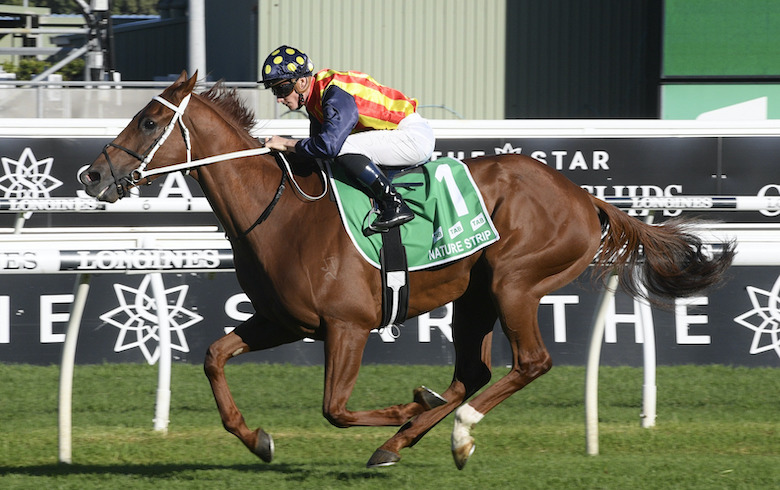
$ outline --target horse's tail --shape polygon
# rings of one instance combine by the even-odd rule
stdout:
[[[650,225],[628,215],[619,209],[591,195],[592,203],[599,209],[602,226],[601,246],[596,258],[597,276],[603,278],[613,272],[619,275],[621,284],[625,290],[634,296],[645,297],[652,300],[653,296],[667,299],[690,296],[718,283],[732,262],[734,255],[734,242],[724,243],[720,254],[709,258],[702,249],[702,239],[689,231],[686,223],[680,220],[668,221],[659,226]],[[649,294],[645,294],[641,287],[642,285]]]

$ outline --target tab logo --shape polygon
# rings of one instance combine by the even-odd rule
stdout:
[[[464,229],[463,225],[459,222],[454,225],[450,227],[448,231],[450,239],[454,239],[464,231]]]
[[[434,244],[440,240],[444,238],[443,230],[441,226],[439,226],[435,231],[433,234],[433,242]]]
[[[486,219],[483,213],[481,213],[478,215],[470,221],[470,226],[471,224],[472,231],[475,231],[487,223]]]

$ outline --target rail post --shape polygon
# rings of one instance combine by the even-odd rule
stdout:
[[[74,294],[75,298],[71,308],[63,350],[59,382],[58,427],[59,463],[72,464],[72,389],[76,347],[81,321],[89,290],[90,274],[79,274],[76,281]]]

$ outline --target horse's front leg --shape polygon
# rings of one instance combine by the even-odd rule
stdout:
[[[339,323],[328,325],[325,341],[325,382],[323,400],[323,414],[330,423],[337,427],[366,426],[399,426],[415,416],[441,403],[432,392],[422,389],[414,390],[414,402],[368,411],[351,411],[347,409],[347,404],[357,380],[364,350],[370,331],[350,324]]]
[[[252,431],[248,428],[242,415],[235,403],[225,377],[224,367],[229,359],[248,352],[270,348],[299,340],[300,336],[289,330],[270,323],[255,315],[235,329],[210,345],[204,363],[204,371],[209,380],[218,409],[225,429],[239,438],[249,450],[266,462],[270,462],[273,457],[274,447],[272,438],[261,428]]]

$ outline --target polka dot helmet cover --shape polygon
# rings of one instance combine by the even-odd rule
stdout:
[[[268,88],[282,80],[291,79],[295,79],[306,76],[310,76],[313,72],[314,66],[312,62],[306,54],[293,47],[283,45],[270,53],[263,64],[262,73],[262,78],[265,88]]]

